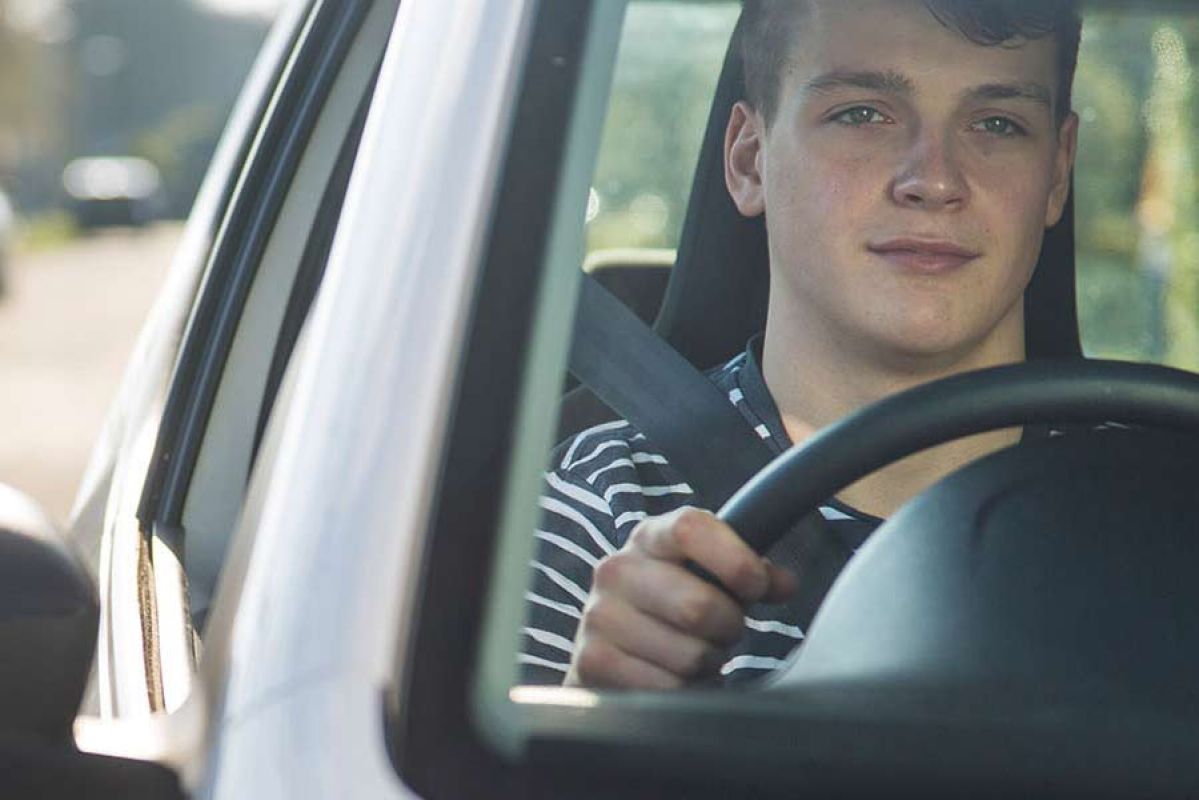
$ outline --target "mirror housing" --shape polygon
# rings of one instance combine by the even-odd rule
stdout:
[[[95,583],[69,544],[46,515],[30,498],[10,487],[0,483],[0,735],[13,734],[56,742],[71,742],[73,723],[82,700],[94,655],[99,623],[99,606]]]

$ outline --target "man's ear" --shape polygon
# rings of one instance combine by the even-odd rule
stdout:
[[[765,207],[761,160],[763,154],[765,131],[761,118],[745,101],[738,101],[731,111],[724,142],[724,158],[726,186],[738,210],[746,217],[755,217],[764,213]]]
[[[1060,125],[1056,152],[1054,157],[1052,182],[1047,207],[1045,223],[1046,228],[1052,227],[1061,219],[1069,193],[1071,182],[1071,176],[1076,153],[1079,118],[1074,112],[1070,112]]]

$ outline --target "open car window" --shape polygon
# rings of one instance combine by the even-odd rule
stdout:
[[[729,37],[740,9],[736,2],[701,4],[631,3],[624,23],[597,163],[588,196],[585,270],[644,320],[651,323],[659,312],[680,241],[692,178],[714,90]]]
[[[587,781],[620,783],[631,794],[686,790],[690,796],[727,796],[731,785],[786,786],[784,750],[822,776],[868,769],[894,740],[908,735],[905,721],[874,716],[867,697],[849,715],[811,705],[792,714],[778,696],[700,692],[637,694],[521,686],[517,680],[521,635],[526,635],[532,560],[545,503],[538,504],[565,372],[581,263],[600,264],[605,249],[646,248],[668,253],[657,260],[639,254],[638,268],[668,267],[673,262],[697,156],[698,130],[677,125],[689,113],[639,116],[638,108],[663,109],[643,71],[678,69],[678,62],[663,54],[668,36],[648,37],[639,25],[685,19],[710,37],[694,49],[717,65],[727,47],[737,7],[715,2],[594,3],[585,24],[543,8],[536,24],[522,99],[543,104],[544,124],[560,126],[560,138],[541,154],[557,171],[551,178],[530,168],[532,127],[518,114],[468,348],[441,492],[445,499],[473,492],[470,510],[443,499],[436,510],[421,588],[425,611],[411,633],[411,660],[399,666],[395,758],[402,775],[419,789],[438,785],[437,766],[452,758],[480,759],[494,775],[576,791]],[[1089,356],[1163,363],[1199,371],[1199,261],[1192,252],[1199,230],[1194,204],[1193,160],[1199,141],[1188,122],[1196,112],[1190,60],[1199,47],[1191,15],[1109,5],[1088,15],[1073,104],[1082,122],[1074,194],[1077,301],[1083,345]],[[483,467],[503,475],[483,491],[468,479]],[[661,152],[662,182],[636,157]],[[545,198],[519,208],[505,203],[534,189]],[[540,643],[568,654],[571,642],[545,636]],[[629,189],[619,176],[625,163],[642,184]],[[769,740],[779,745],[774,762],[759,759]],[[494,532],[479,567],[480,531]],[[488,395],[488,411],[472,411],[472,398]],[[860,725],[872,730],[857,748],[853,733]],[[547,77],[550,64],[567,65],[568,73]],[[586,593],[586,586],[558,584],[569,594]],[[469,631],[454,630],[449,621],[470,620]],[[695,84],[715,87],[712,72]],[[421,726],[440,713],[436,730]],[[692,123],[702,129],[706,111]],[[682,181],[674,172],[688,163]],[[690,108],[706,102],[679,100]]]

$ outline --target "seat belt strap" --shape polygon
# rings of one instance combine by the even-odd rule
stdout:
[[[570,358],[570,371],[608,406],[642,432],[688,482],[694,492],[696,505],[715,511],[747,481],[774,458],[770,449],[748,426],[744,418],[718,387],[668,344],[591,276],[584,274]]]
[[[715,511],[773,458],[773,454],[720,389],[588,274],[583,276],[570,359],[570,371],[610,408],[642,432],[685,479],[695,493],[695,505]],[[817,511],[803,520],[767,553],[772,561],[797,573],[801,589],[787,604],[790,617],[805,631],[829,588],[850,556]]]

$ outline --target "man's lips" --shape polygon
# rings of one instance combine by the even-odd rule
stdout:
[[[866,249],[905,270],[922,274],[940,274],[954,270],[977,258],[981,253],[948,240],[942,240],[911,238],[897,238],[868,244]]]

